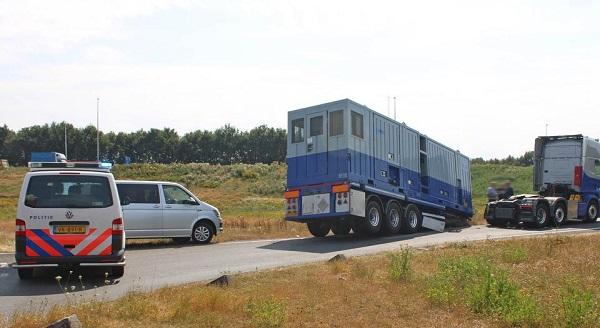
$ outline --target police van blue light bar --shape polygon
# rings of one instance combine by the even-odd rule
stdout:
[[[31,169],[36,169],[40,170],[49,169],[66,169],[95,170],[109,171],[113,168],[111,163],[93,162],[29,162],[27,166]]]

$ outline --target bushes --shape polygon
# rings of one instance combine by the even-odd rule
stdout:
[[[256,327],[269,328],[281,327],[285,322],[286,317],[285,306],[280,302],[274,299],[266,299],[257,301],[253,300],[249,301],[246,307],[246,311],[250,317],[251,324]]]
[[[412,272],[411,264],[410,260],[412,255],[410,248],[403,248],[400,254],[391,254],[390,257],[389,275],[392,280],[399,281],[409,279]]]
[[[564,317],[565,326],[570,328],[575,327],[596,327],[600,324],[599,320],[599,316],[597,312],[597,302],[591,291],[585,290],[577,286],[573,283],[571,283],[561,291],[562,310]]]

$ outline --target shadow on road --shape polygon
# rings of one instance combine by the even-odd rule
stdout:
[[[372,236],[372,237],[352,235],[344,236],[329,236],[321,238],[310,238],[287,240],[277,241],[270,244],[258,247],[262,249],[292,251],[316,253],[322,254],[324,253],[337,252],[352,249],[360,248],[406,240],[437,233],[433,231],[426,231],[415,234],[405,235],[404,234],[381,236]]]
[[[9,268],[0,268],[0,296],[26,296],[49,295],[54,295],[84,291],[89,291],[101,287],[119,284],[120,279],[106,279],[105,275],[103,272],[89,268],[83,268],[75,269],[69,278],[68,271],[56,269],[36,269],[34,278],[29,280],[20,280],[17,274],[17,269]],[[59,284],[56,277],[61,275],[60,284]],[[79,275],[83,277],[79,281]]]

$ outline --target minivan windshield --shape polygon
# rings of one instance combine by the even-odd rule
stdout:
[[[73,175],[49,175],[47,176],[34,176],[30,178],[25,199],[25,206],[36,208],[103,208],[113,206],[112,196],[108,179],[109,178],[97,176]]]

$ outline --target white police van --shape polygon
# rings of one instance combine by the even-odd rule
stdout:
[[[93,162],[30,162],[30,171],[25,175],[18,203],[15,238],[15,256],[16,262],[12,267],[17,268],[20,279],[32,278],[36,267],[102,267],[109,270],[113,277],[121,277],[124,273],[125,260],[124,256],[125,240],[122,211],[114,178],[110,171],[110,164]]]

